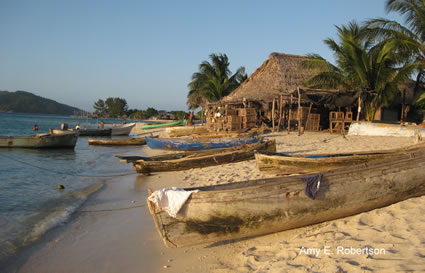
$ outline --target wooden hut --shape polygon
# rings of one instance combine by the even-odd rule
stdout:
[[[309,57],[279,53],[271,53],[268,59],[244,82],[228,96],[224,97],[221,101],[208,104],[205,112],[209,131],[231,131],[261,126],[265,124],[277,130],[284,127],[289,130],[294,127],[301,129],[317,131],[321,126],[321,118],[329,124],[329,109],[335,106],[331,103],[336,99],[328,99],[339,92],[331,90],[314,90],[303,87],[303,82],[314,75],[317,71],[304,68],[304,63]],[[350,106],[352,102],[348,102]]]

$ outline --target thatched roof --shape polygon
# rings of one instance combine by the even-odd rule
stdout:
[[[303,87],[302,83],[307,79],[318,73],[303,67],[303,62],[309,59],[308,57],[302,56],[279,53],[271,53],[266,61],[245,81],[235,90],[230,95],[223,98],[222,101],[227,102],[240,101],[244,99],[251,100],[271,100],[280,95],[288,95],[299,87]]]

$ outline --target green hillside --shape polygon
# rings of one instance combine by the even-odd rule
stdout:
[[[9,91],[0,91],[0,112],[32,113],[45,114],[50,114],[71,115],[77,111],[81,111],[83,110],[73,107],[59,103],[53,100],[44,98],[25,91],[7,92]]]

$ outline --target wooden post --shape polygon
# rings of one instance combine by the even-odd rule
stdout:
[[[284,96],[280,95],[279,111],[279,118],[277,131],[279,132],[280,131],[281,121],[282,123],[283,107],[283,97]]]
[[[301,97],[299,87],[297,87],[298,99],[298,108],[297,112],[298,126],[298,136],[302,135],[301,134],[301,106],[300,101],[301,103]]]
[[[293,96],[291,93],[290,98],[289,112],[288,123],[288,135],[290,132],[291,120],[292,110]]]
[[[309,116],[311,112],[312,107],[312,103],[310,103],[309,110],[308,111],[307,118],[305,126],[305,130],[307,127],[307,125],[309,121]]]
[[[275,129],[275,98],[273,98],[272,107],[272,130],[274,133]]]
[[[359,120],[361,109],[361,98],[359,94],[358,101],[358,111],[356,121],[360,121]]]

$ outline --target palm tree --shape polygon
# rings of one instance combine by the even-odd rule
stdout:
[[[334,53],[337,65],[333,65],[318,55],[310,55],[311,60],[306,62],[307,67],[319,69],[320,73],[306,81],[304,85],[315,88],[332,88],[342,90],[348,90],[357,91],[359,95],[359,101],[363,101],[367,120],[372,120],[380,107],[388,105],[398,91],[399,84],[405,82],[413,70],[417,68],[416,63],[406,65],[402,67],[395,66],[400,62],[400,55],[397,54],[394,41],[383,41],[374,45],[368,38],[366,28],[361,26],[355,22],[351,22],[347,26],[337,27],[339,43],[332,39],[325,40],[325,42]]]
[[[367,20],[364,24],[367,26],[370,37],[388,41],[391,40],[396,44],[398,52],[402,58],[407,61],[423,62],[423,66],[418,68],[416,80],[415,93],[419,92],[420,84],[424,82],[425,73],[425,2],[422,0],[387,0],[386,7],[387,13],[392,12],[397,12],[404,16],[406,27],[396,21],[394,21],[382,18]]]
[[[221,98],[230,94],[235,89],[247,78],[244,67],[240,67],[233,76],[229,68],[230,62],[229,64],[228,57],[224,54],[210,54],[211,63],[206,60],[199,65],[199,72],[194,73],[192,76],[192,81],[188,84],[189,90],[187,103],[191,109],[195,109],[208,102],[212,102],[220,100]]]

